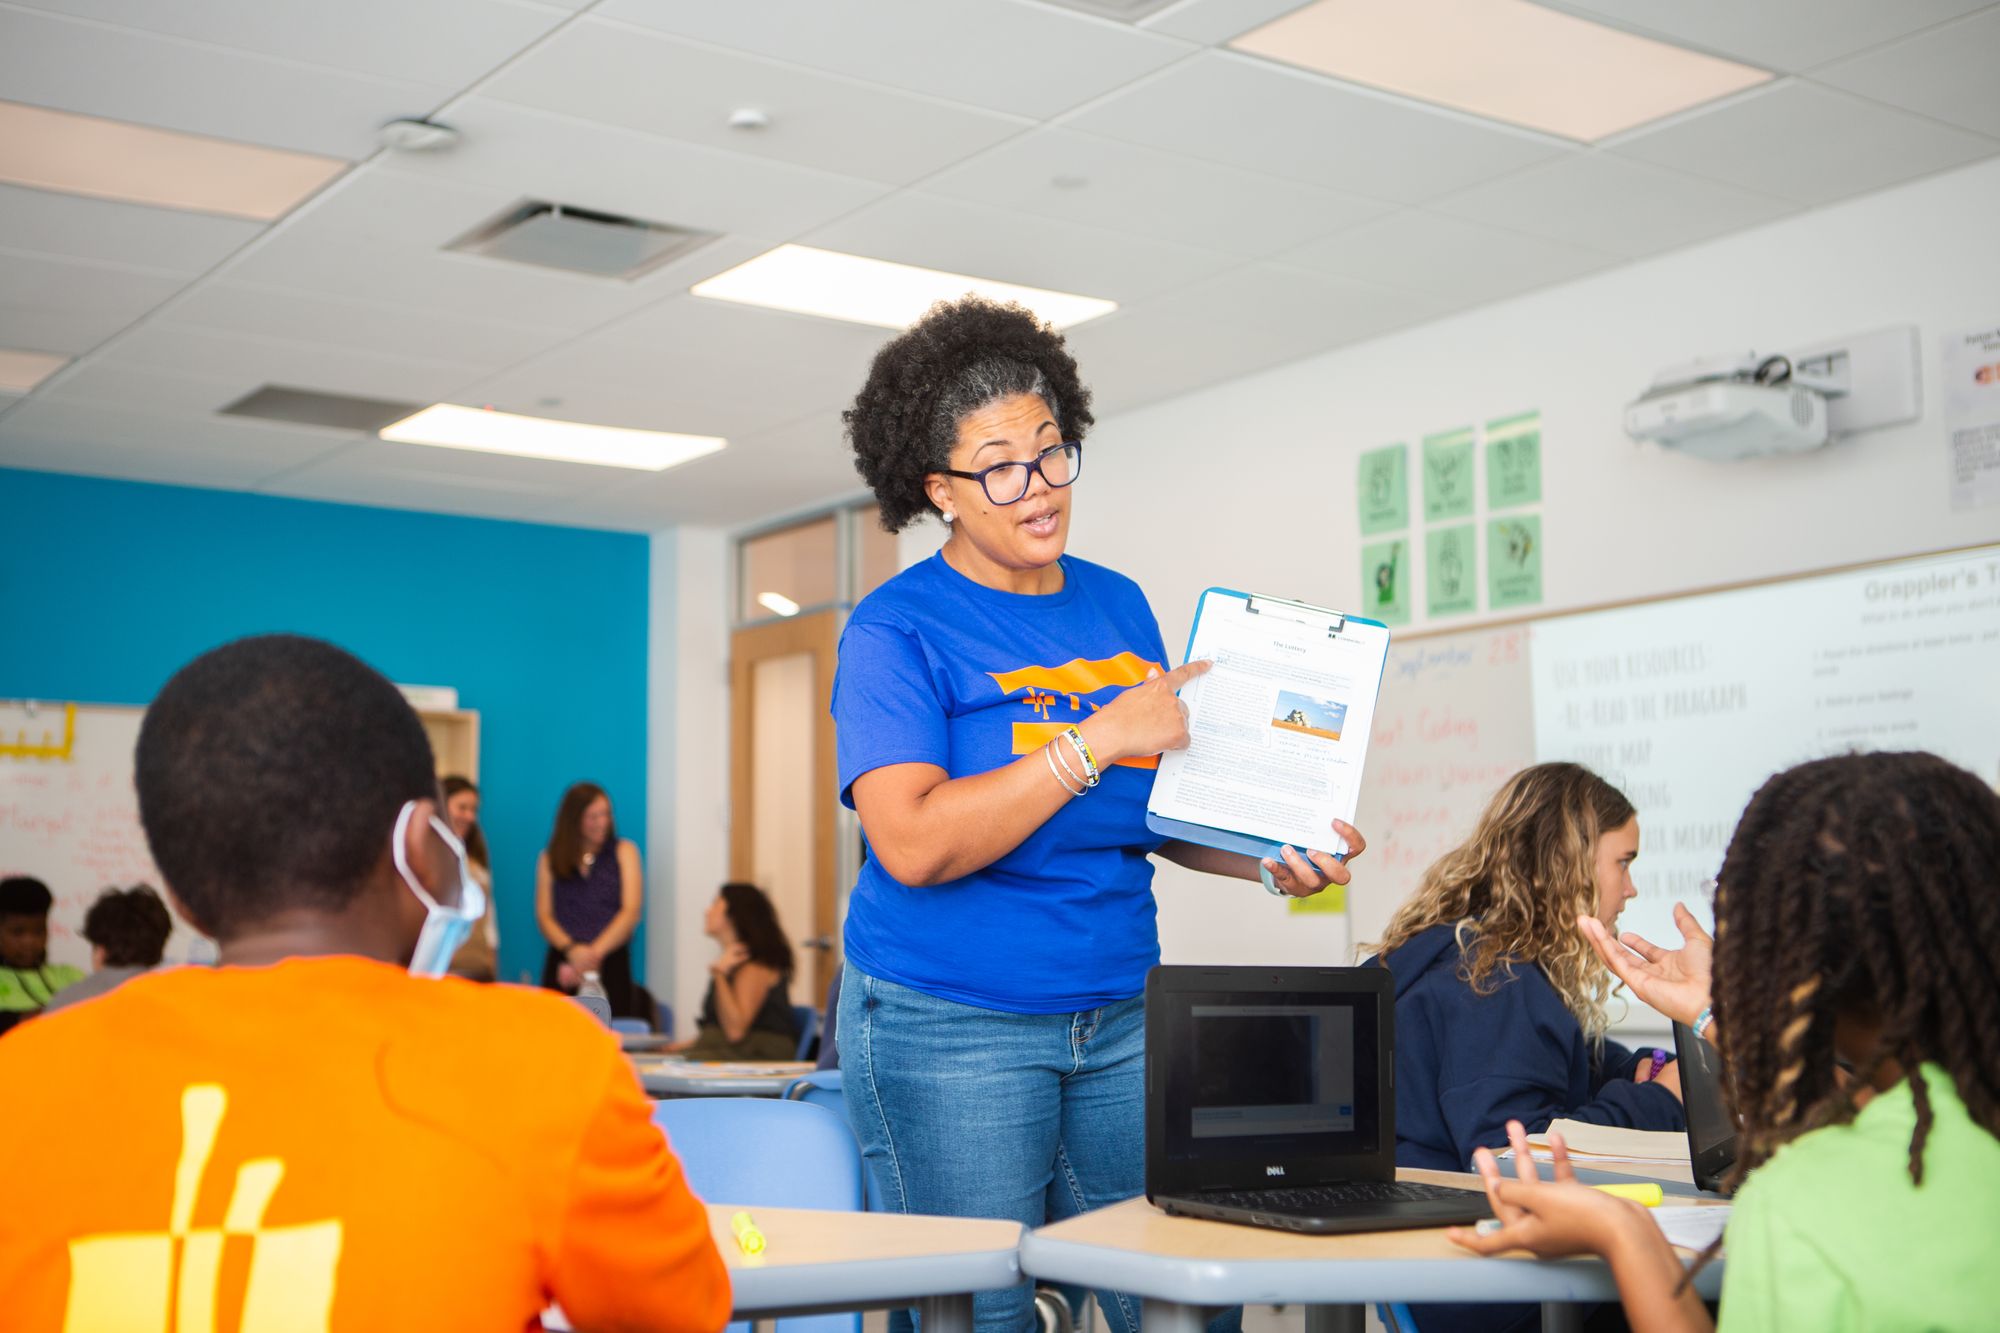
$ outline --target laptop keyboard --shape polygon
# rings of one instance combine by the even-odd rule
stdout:
[[[1203,1201],[1234,1207],[1300,1215],[1309,1215],[1342,1208],[1389,1203],[1441,1200],[1465,1201],[1484,1198],[1482,1192],[1423,1183],[1394,1181],[1382,1182],[1358,1181],[1318,1186],[1235,1192],[1203,1192]]]

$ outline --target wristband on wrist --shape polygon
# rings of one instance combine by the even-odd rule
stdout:
[[[1260,857],[1258,864],[1260,879],[1266,891],[1275,896],[1286,896],[1284,892],[1275,882],[1271,871]]]
[[[1088,790],[1078,779],[1078,785],[1072,787],[1070,778],[1065,778],[1064,773],[1069,767],[1066,761],[1061,760],[1055,743],[1052,739],[1044,748],[1043,752],[1051,773],[1067,793],[1072,797],[1081,796]],[[1059,760],[1062,765],[1061,771],[1057,768]],[[1075,778],[1072,771],[1071,778]]]
[[[1698,1038],[1705,1038],[1706,1031],[1713,1021],[1713,1013],[1712,1006],[1704,1006],[1691,1025],[1692,1030]]]
[[[1077,778],[1087,789],[1098,785],[1101,776],[1094,756],[1076,727],[1070,726],[1059,732],[1052,743],[1067,741],[1072,748],[1082,769],[1081,775],[1071,769],[1072,776]],[[1057,751],[1059,759],[1061,755],[1059,746]],[[1065,759],[1065,768],[1070,767]]]

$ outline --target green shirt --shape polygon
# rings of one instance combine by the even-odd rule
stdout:
[[[1749,1178],[1738,1194],[1726,1237],[1727,1262],[1719,1311],[1723,1331],[1842,1333],[1860,1330],[1989,1330],[2000,1326],[2000,1141],[1971,1120],[1949,1077],[1934,1065],[1923,1066],[1934,1119],[1923,1152],[1924,1184],[1912,1186],[1908,1165],[1916,1111],[1907,1081],[1873,1098],[1849,1125],[1822,1128],[1787,1144]]]
[[[22,968],[0,967],[0,1012],[32,1012],[43,1008],[57,991],[81,979],[84,973],[76,967],[58,964],[45,964],[37,968]]]

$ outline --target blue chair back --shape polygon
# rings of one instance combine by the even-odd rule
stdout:
[[[807,1059],[812,1048],[812,1044],[818,1033],[819,1021],[819,1014],[811,1005],[793,1005],[792,1009],[795,1021],[800,1033],[795,1059],[802,1061]]]
[[[863,1167],[856,1141],[845,1120],[824,1107],[799,1101],[762,1098],[700,1097],[656,1102],[652,1119],[664,1129],[694,1193],[705,1201],[739,1205],[859,1211],[863,1204]],[[777,1320],[778,1333],[862,1333],[860,1315],[820,1315]],[[739,1322],[729,1328],[747,1333],[751,1326]]]
[[[786,1086],[782,1095],[786,1099],[823,1107],[839,1116],[853,1135],[852,1124],[844,1095],[843,1074],[839,1069],[819,1070],[794,1080]],[[884,1211],[880,1191],[871,1169],[863,1158],[864,1194],[866,1211]]]
[[[647,1035],[650,1030],[644,1019],[625,1017],[620,1017],[611,1019],[610,1028],[617,1033],[631,1035]]]

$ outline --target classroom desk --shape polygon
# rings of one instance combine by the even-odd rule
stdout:
[[[1307,1333],[1361,1330],[1365,1306],[1377,1302],[1479,1301],[1543,1303],[1543,1328],[1575,1328],[1579,1315],[1572,1302],[1616,1301],[1617,1293],[1608,1266],[1596,1259],[1535,1260],[1525,1255],[1486,1259],[1454,1246],[1439,1228],[1322,1237],[1167,1215],[1139,1198],[1035,1230],[1021,1244],[1021,1269],[1034,1278],[1128,1292],[1140,1296],[1146,1333],[1202,1333],[1210,1309],[1241,1304],[1304,1304]],[[1405,1169],[1398,1178],[1477,1188],[1476,1175]],[[1722,1262],[1710,1263],[1696,1279],[1696,1289],[1712,1300],[1720,1290]]]
[[[632,1061],[646,1092],[653,1097],[734,1096],[778,1097],[792,1081],[814,1070],[811,1062],[702,1063],[673,1059],[636,1058]]]

